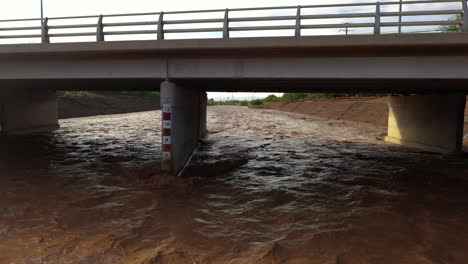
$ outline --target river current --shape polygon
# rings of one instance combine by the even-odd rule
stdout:
[[[383,143],[384,130],[343,121],[321,120],[305,115],[232,106],[215,106],[208,109],[208,129],[210,133],[203,143],[183,178],[164,177],[159,173],[161,115],[159,111],[60,120],[61,129],[49,135],[0,139],[0,263],[30,264],[41,263],[93,264],[222,263],[387,264],[435,264],[468,263],[468,160],[467,156],[451,157],[401,148]]]

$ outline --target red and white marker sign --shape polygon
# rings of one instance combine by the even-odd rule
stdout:
[[[171,158],[172,140],[171,134],[172,130],[172,109],[170,104],[163,104],[162,109],[162,156],[163,168],[170,170],[172,156]]]

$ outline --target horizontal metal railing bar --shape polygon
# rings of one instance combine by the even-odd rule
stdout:
[[[157,34],[157,30],[140,30],[138,31],[121,31],[103,32],[104,36],[115,35],[122,35],[139,34]]]
[[[145,21],[141,22],[129,22],[111,23],[103,23],[103,27],[114,27],[131,26],[143,26],[154,25],[158,25],[158,22],[156,21]],[[166,24],[165,22],[164,24]]]
[[[210,32],[222,32],[223,28],[200,28],[196,29],[172,29],[164,30],[164,33],[193,33]]]
[[[63,17],[49,17],[46,19],[51,20],[59,20],[76,19],[84,19],[95,18],[99,18],[100,15],[89,15],[85,16],[79,16]]]
[[[461,10],[446,10],[442,11],[424,11],[402,12],[385,12],[381,13],[381,16],[407,16],[430,15],[438,15],[457,14],[461,13]],[[356,18],[375,17],[375,13],[351,13],[349,14],[334,14],[312,15],[305,15],[301,16],[301,19],[318,19],[341,18]],[[241,22],[262,21],[285,20],[295,20],[298,18],[295,16],[272,16],[268,17],[253,17],[237,18],[233,18],[229,19],[229,22]]]
[[[424,0],[422,1],[403,1],[403,5],[423,4],[430,4],[447,3],[461,3],[461,0],[435,0],[437,1],[429,0]],[[400,5],[400,3],[398,2],[380,2],[380,5]]]
[[[248,27],[232,27],[228,29],[231,31],[251,31],[268,30],[286,30],[295,29],[295,26],[293,25],[287,26],[289,25],[284,25],[286,26],[266,26]]]
[[[137,13],[121,14],[113,14],[105,15],[105,17],[117,17],[134,16],[146,16],[155,15],[159,15],[162,13],[160,12],[148,12],[146,13]]]
[[[301,29],[325,29],[330,28],[328,29],[335,28],[346,28],[344,27],[353,28],[373,27],[376,25],[373,23],[351,23],[347,24],[327,24],[307,25],[303,25],[302,24]]]
[[[313,8],[341,7],[360,6],[371,6],[371,5],[375,6],[377,4],[374,2],[372,3],[361,3],[349,4],[351,3],[345,4],[338,4],[318,5],[306,5],[300,6],[302,9]],[[229,10],[232,11],[252,11],[269,10],[269,8],[267,7],[262,7],[258,8],[240,8]],[[284,9],[296,9],[299,7],[297,6],[284,6],[280,7],[276,7],[271,10]]]
[[[208,9],[206,10],[197,10],[189,11],[191,10],[181,11],[170,11],[164,12],[164,15],[184,14],[195,13],[211,13],[220,12],[224,12],[227,10],[225,9]],[[229,9],[229,11],[235,10],[233,9]]]
[[[382,11],[381,16],[417,16],[436,15],[454,15],[461,14],[463,10],[439,10],[437,11],[415,11],[395,12],[383,12]]]
[[[200,19],[182,20],[170,20],[164,21],[165,26],[166,25],[171,24],[186,24],[205,23],[223,23],[224,21],[224,19],[220,19]]]
[[[0,31],[13,31],[30,30],[39,30],[42,28],[39,26],[30,26],[26,27],[18,27],[4,28],[0,28]]]
[[[269,21],[288,20],[296,20],[297,17],[295,16],[270,16],[268,17],[251,17],[235,18],[231,18],[230,17],[229,22],[246,22],[265,21]]]
[[[0,35],[0,39],[6,39],[23,38],[40,38],[41,36],[40,34],[36,34],[32,35],[32,34],[30,35],[4,35]]]
[[[301,19],[325,19],[344,18],[360,18],[371,17],[375,17],[375,13],[356,13],[352,14],[333,14],[313,15],[307,15],[301,16]]]
[[[95,24],[77,24],[75,25],[49,25],[48,28],[51,29],[62,29],[79,28],[90,28],[98,26]]]
[[[39,21],[42,19],[40,18],[26,18],[24,19],[14,19],[0,20],[0,22],[18,22],[33,21]]]
[[[58,33],[48,34],[49,37],[71,37],[88,36],[96,36],[96,33],[94,32],[83,32],[81,33]]]
[[[418,21],[414,22],[400,22],[402,23],[396,22],[387,22],[381,23],[381,26],[389,27],[396,26],[434,26],[453,25],[461,25],[461,22],[455,21]]]

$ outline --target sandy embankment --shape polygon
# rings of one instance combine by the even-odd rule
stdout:
[[[287,102],[277,102],[269,103],[269,107],[275,110],[305,114],[325,119],[342,120],[356,122],[382,128],[387,128],[388,116],[388,97],[353,97],[351,98],[343,98]],[[468,146],[468,107],[465,111],[465,135],[464,144]]]
[[[58,97],[59,118],[61,119],[79,117],[83,117],[101,115],[117,114],[137,112],[159,110],[160,108],[160,102],[159,97],[128,96],[103,96],[97,95],[95,96]]]

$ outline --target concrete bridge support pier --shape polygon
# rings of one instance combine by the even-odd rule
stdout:
[[[41,89],[32,88],[16,87],[14,88],[0,88],[0,135],[19,135],[50,132],[59,128],[58,121],[58,114],[56,94],[55,90],[49,89]]]
[[[172,82],[163,82],[161,85],[162,126],[162,170],[173,175],[180,175],[186,165],[190,160],[200,143],[200,139],[206,135],[207,131],[206,121],[207,115],[207,96],[205,92],[187,87],[182,87]]]
[[[462,93],[452,94],[417,95],[401,96],[392,96],[389,103],[388,135],[385,141],[401,145],[428,151],[449,154],[455,154],[462,151],[463,132],[464,122],[464,115],[466,100],[466,95]]]

